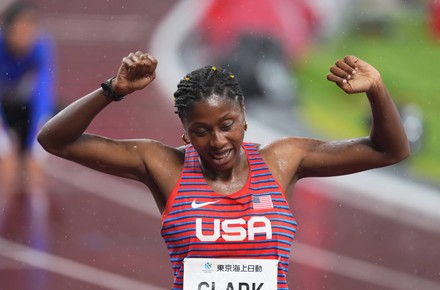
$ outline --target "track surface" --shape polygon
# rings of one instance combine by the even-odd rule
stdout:
[[[172,275],[166,249],[160,236],[160,215],[146,189],[140,184],[94,172],[51,156],[48,161],[47,172],[49,182],[51,205],[48,215],[35,212],[27,199],[19,200],[0,215],[0,290],[61,289],[147,289],[158,290],[169,289]],[[329,190],[311,181],[299,182],[291,204],[301,228],[293,248],[293,259],[289,276],[290,289],[440,289],[440,230],[418,227],[403,221],[410,219],[409,213],[395,209],[394,218],[376,214],[381,205],[377,204],[361,207],[333,198]],[[152,35],[162,19],[174,6],[176,1],[133,0],[129,1],[67,1],[41,0],[43,23],[48,31],[52,32],[57,45],[58,73],[58,92],[60,107],[96,88],[104,80],[114,74],[121,58],[130,51],[143,50],[149,47]],[[93,124],[90,131],[118,138],[154,138],[173,145],[180,144],[180,124],[166,98],[157,86],[153,85],[146,92],[136,93],[120,103],[112,104]]]

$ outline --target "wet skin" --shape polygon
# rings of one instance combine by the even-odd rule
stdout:
[[[219,177],[223,179],[228,179],[235,171],[247,168],[247,161],[242,148],[242,144],[244,137],[244,111],[237,101],[220,96],[214,95],[204,100],[195,103],[190,113],[183,121],[185,132],[193,146],[198,151],[204,174],[208,179],[215,179]]]

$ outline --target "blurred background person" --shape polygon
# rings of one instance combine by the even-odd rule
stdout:
[[[316,31],[318,20],[311,5],[306,0],[243,0],[238,2],[233,0],[212,0],[193,34],[184,44],[184,55],[196,52],[199,66],[207,62],[214,62],[233,71],[240,79],[243,91],[248,99],[263,98],[268,98],[271,103],[285,105],[294,102],[297,94],[295,70],[295,65],[306,55],[313,40],[316,36]],[[200,50],[201,44],[207,51],[207,59],[201,58]],[[185,56],[188,65],[193,65],[196,58]]]
[[[440,41],[440,1],[438,0],[429,0],[428,3],[428,20],[430,31],[432,35],[435,40]]]
[[[53,59],[54,53],[51,39],[39,29],[37,19],[37,7],[28,2],[18,1],[9,5],[2,13],[2,23],[0,35],[0,174],[0,195],[3,206],[13,198],[27,196],[31,197],[31,201],[36,210],[47,210],[48,200],[45,185],[44,174],[42,169],[44,153],[36,141],[36,134],[40,126],[52,115],[54,107],[54,66]]]

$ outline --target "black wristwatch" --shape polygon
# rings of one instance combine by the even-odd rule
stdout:
[[[103,94],[110,99],[114,101],[120,101],[124,99],[125,95],[119,95],[115,93],[112,89],[112,85],[111,87],[112,81],[117,77],[112,77],[109,79],[100,85],[101,86],[104,92]]]

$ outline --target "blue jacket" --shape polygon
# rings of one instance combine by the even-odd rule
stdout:
[[[4,36],[0,34],[0,116],[4,118],[3,108],[1,106],[1,100],[9,96],[15,96],[11,98],[19,104],[26,105],[30,109],[31,115],[29,122],[29,132],[26,142],[26,147],[29,148],[36,142],[36,136],[39,129],[52,115],[54,111],[54,81],[55,77],[54,62],[54,51],[52,41],[48,38],[43,36],[38,39],[28,54],[19,59],[13,57],[6,48]]]

